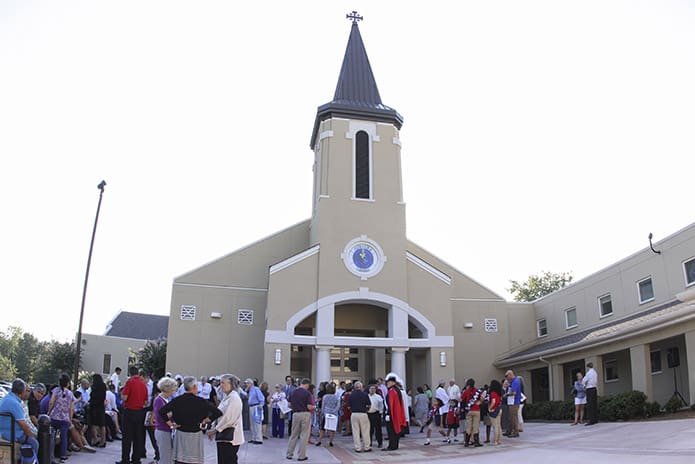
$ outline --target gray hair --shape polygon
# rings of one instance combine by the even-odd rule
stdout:
[[[23,394],[25,392],[26,388],[26,382],[20,378],[18,378],[13,381],[11,390],[14,394],[18,396]]]
[[[188,376],[184,377],[183,382],[184,389],[187,393],[188,392],[192,391],[193,389],[197,384],[196,378],[192,376]]]
[[[171,392],[177,390],[178,386],[177,381],[169,377],[164,377],[157,382],[157,386],[161,392],[166,393]]]
[[[239,389],[239,384],[240,386],[241,381],[238,377],[232,374],[223,374],[220,378],[221,381],[225,381],[229,383],[232,391],[235,391]]]
[[[354,389],[361,390],[363,389],[363,385],[362,382],[358,381],[354,383]]]
[[[45,394],[46,390],[47,390],[45,385],[42,383],[36,383],[34,387],[34,391],[36,391],[40,393]]]

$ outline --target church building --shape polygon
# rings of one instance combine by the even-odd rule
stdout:
[[[167,371],[200,376],[227,372],[281,384],[286,376],[311,378],[316,384],[325,380],[371,380],[393,370],[411,386],[455,378],[460,385],[471,376],[482,385],[512,367],[526,379],[527,395],[538,400],[565,397],[573,370],[591,358],[596,366],[610,366],[619,377],[620,388],[644,388],[651,395],[674,389],[652,382],[654,346],[665,359],[668,348],[678,348],[680,354],[677,378],[685,395],[695,394],[695,374],[686,364],[695,357],[695,224],[659,243],[664,253],[657,256],[648,249],[534,303],[511,303],[407,238],[405,204],[402,191],[400,131],[404,121],[398,111],[382,102],[358,26],[354,16],[333,100],[318,107],[309,143],[314,155],[312,217],[174,279],[168,331]],[[635,288],[648,292],[643,279],[650,275],[650,291],[641,302],[632,298]],[[605,343],[618,329],[621,340]],[[620,321],[617,330],[603,327]]]

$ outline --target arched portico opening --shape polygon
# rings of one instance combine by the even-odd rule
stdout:
[[[416,382],[431,381],[431,373],[440,350],[447,350],[450,354],[449,361],[453,367],[453,337],[437,335],[437,328],[422,313],[405,302],[389,295],[372,292],[363,288],[358,291],[339,293],[322,298],[296,312],[287,322],[285,330],[266,330],[266,343],[286,344],[291,354],[290,367],[293,376],[310,378],[316,382],[339,379],[368,381],[393,370],[405,380],[417,377]]]

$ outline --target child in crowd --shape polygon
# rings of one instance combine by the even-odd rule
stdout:
[[[439,416],[439,409],[444,405],[439,398],[433,398],[432,407],[428,412],[426,421],[425,422],[425,426],[427,429],[426,440],[424,445],[431,445],[430,439],[434,428],[437,427],[436,422],[434,418]],[[439,433],[444,436],[445,432],[443,431],[441,425],[439,426]],[[443,422],[440,420],[440,424]]]
[[[446,414],[446,427],[447,429],[445,443],[451,443],[451,439],[450,436],[453,430],[454,442],[458,442],[457,436],[459,424],[459,420],[460,415],[459,404],[457,399],[451,399],[449,402],[449,410]]]

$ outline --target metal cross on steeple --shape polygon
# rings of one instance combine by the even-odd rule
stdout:
[[[346,18],[352,20],[353,24],[357,23],[357,21],[359,21],[363,20],[363,17],[358,14],[357,11],[352,11],[351,13],[347,14],[346,13]]]

